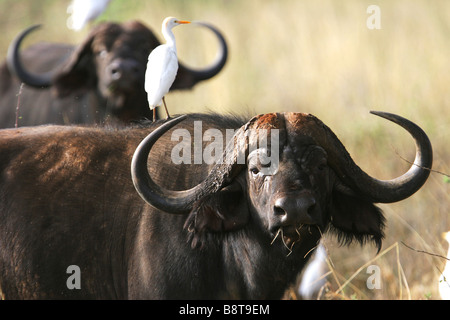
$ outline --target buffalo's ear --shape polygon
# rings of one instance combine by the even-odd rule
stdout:
[[[92,51],[92,43],[96,32],[92,32],[79,46],[77,46],[74,50],[59,72],[57,72],[53,79],[52,89],[57,97],[63,97],[77,90],[84,90],[96,86],[96,70],[94,60],[94,55]]]
[[[237,230],[246,225],[249,219],[249,210],[247,200],[239,183],[233,183],[216,193],[206,196],[195,203],[186,221],[184,226],[190,233],[190,238],[192,247],[202,246],[204,243],[208,234],[225,232]]]
[[[384,234],[384,229],[385,219],[381,210],[371,202],[355,195],[350,195],[334,190],[332,198],[332,202],[330,210],[331,218],[331,231],[336,233],[340,242],[344,244],[348,244],[355,240],[363,244],[371,240],[377,247],[378,251],[380,251]]]

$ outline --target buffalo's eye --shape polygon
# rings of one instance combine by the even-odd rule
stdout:
[[[255,176],[258,175],[260,171],[259,170],[258,168],[254,167],[250,169],[250,171],[254,177]]]
[[[105,49],[97,51],[96,55],[100,58],[104,58],[106,57],[108,52],[106,51],[108,50]]]
[[[322,171],[326,169],[327,167],[327,161],[325,160],[323,160],[318,164],[317,169],[320,171]]]

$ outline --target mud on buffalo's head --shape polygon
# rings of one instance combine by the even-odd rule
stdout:
[[[148,57],[151,51],[160,44],[160,43],[151,30],[141,23],[136,21],[130,21],[121,24],[108,22],[96,26],[89,34],[60,65],[57,69],[44,74],[36,74],[26,71],[20,60],[19,50],[22,40],[40,25],[30,27],[17,36],[10,46],[7,59],[9,69],[19,77],[21,81],[30,86],[37,88],[45,88],[52,87],[57,97],[64,97],[75,92],[90,90],[96,90],[105,101],[112,114],[122,112],[127,108],[134,108],[140,104],[141,114],[134,115],[134,119],[139,119],[148,112],[147,97],[144,88],[144,80]],[[200,81],[208,79],[220,72],[226,62],[228,52],[225,40],[220,32],[214,27],[206,23],[200,22],[198,24],[212,30],[219,40],[219,50],[216,60],[209,66],[200,70],[193,70],[180,63],[177,77],[171,89],[186,89],[190,88]]]
[[[215,165],[203,182],[191,189],[183,191],[171,191],[158,186],[151,178],[147,169],[148,154],[152,146],[161,135],[185,117],[178,118],[166,123],[151,133],[136,150],[132,163],[132,176],[136,189],[143,199],[156,208],[170,213],[189,214],[185,226],[193,234],[194,244],[204,242],[204,235],[211,232],[226,232],[256,225],[267,237],[267,241],[281,244],[291,252],[317,242],[328,228],[337,233],[341,241],[348,243],[354,240],[361,242],[372,241],[380,249],[383,236],[384,218],[381,211],[373,204],[395,202],[407,198],[417,191],[427,180],[432,163],[432,148],[426,134],[412,122],[393,114],[372,112],[400,125],[412,135],[416,143],[416,159],[409,171],[396,179],[385,181],[375,179],[369,176],[356,165],[340,141],[328,127],[312,115],[299,113],[266,114],[255,117],[237,131],[224,152],[222,162]],[[261,144],[261,135],[266,136],[266,140]]]

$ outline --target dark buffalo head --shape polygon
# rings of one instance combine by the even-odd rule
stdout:
[[[388,203],[402,200],[416,192],[426,182],[432,163],[432,148],[426,134],[412,122],[393,114],[372,112],[377,115],[399,124],[412,135],[416,143],[416,160],[407,173],[393,180],[383,181],[370,177],[356,165],[342,144],[330,129],[314,116],[300,113],[274,113],[255,117],[236,131],[223,154],[223,160],[214,165],[206,179],[198,185],[188,190],[178,191],[168,190],[156,184],[149,175],[147,168],[147,159],[152,146],[162,134],[185,117],[180,117],[164,124],[144,139],[136,151],[132,163],[132,174],[135,187],[143,199],[156,208],[170,213],[189,214],[185,226],[193,234],[194,244],[203,243],[204,236],[210,232],[220,232],[236,230],[256,223],[274,245],[276,239],[291,252],[299,247],[304,254],[314,247],[323,232],[330,228],[338,234],[344,243],[356,240],[362,243],[372,240],[380,250],[383,235],[384,217],[374,203]],[[268,137],[265,141],[260,136]]]
[[[46,88],[51,87],[57,98],[61,98],[73,93],[95,90],[105,102],[108,112],[126,121],[133,119],[138,119],[149,116],[147,97],[144,88],[144,79],[149,53],[160,43],[151,30],[138,21],[130,21],[121,24],[113,23],[103,23],[95,27],[84,40],[69,54],[63,60],[58,68],[43,74],[35,74],[25,69],[20,60],[19,49],[24,37],[40,26],[33,26],[25,30],[14,40],[10,46],[7,58],[8,67],[23,83],[36,88]],[[185,89],[190,88],[200,81],[208,79],[217,74],[224,67],[228,54],[226,42],[220,32],[211,25],[199,22],[198,24],[206,27],[215,33],[219,40],[220,48],[216,61],[210,66],[202,70],[193,70],[180,63],[177,77],[171,89]]]

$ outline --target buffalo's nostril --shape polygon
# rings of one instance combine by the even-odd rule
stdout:
[[[121,78],[123,69],[119,63],[112,63],[109,68],[110,75],[112,76],[112,79],[116,80],[120,78]]]
[[[310,205],[308,209],[307,207],[307,213],[311,216],[313,215],[315,210],[316,206],[315,200],[313,200],[313,201]]]
[[[137,74],[141,71],[140,70],[138,66],[134,65],[131,67],[131,72]]]
[[[276,205],[274,207],[274,214],[279,216],[281,215],[285,215],[286,213],[284,209]]]
[[[287,213],[288,215],[288,208],[286,208],[286,198],[278,198],[275,202],[273,207],[273,211],[274,215],[279,216],[285,216]]]

